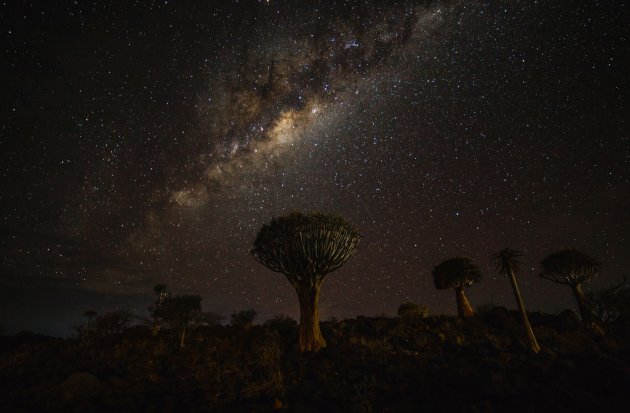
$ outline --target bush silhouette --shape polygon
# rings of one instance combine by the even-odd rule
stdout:
[[[231,313],[230,324],[234,326],[244,327],[248,327],[252,325],[254,321],[257,316],[257,312],[252,309],[248,309],[237,312]]]
[[[587,297],[592,305],[593,311],[600,322],[607,327],[621,318],[626,318],[630,319],[630,283],[625,275],[619,282],[588,293]]]
[[[427,306],[420,304],[411,302],[407,302],[400,305],[397,311],[398,315],[403,318],[426,318],[429,314],[429,310]]]

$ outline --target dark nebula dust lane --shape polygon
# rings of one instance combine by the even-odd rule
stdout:
[[[608,284],[630,269],[629,244],[630,155],[627,5],[620,1],[597,2],[373,1],[249,1],[184,4],[163,1],[126,4],[60,2],[0,5],[3,35],[0,171],[2,324],[9,327],[69,324],[88,308],[132,307],[141,312],[150,302],[152,285],[165,282],[174,291],[201,294],[206,308],[225,313],[251,306],[264,317],[279,313],[297,316],[297,301],[286,279],[258,265],[248,253],[259,227],[273,217],[297,209],[339,213],[359,228],[363,238],[358,252],[344,267],[326,278],[321,300],[322,318],[393,313],[402,301],[423,302],[435,313],[456,311],[451,295],[433,288],[431,269],[446,258],[468,254],[482,265],[486,278],[469,290],[473,306],[489,302],[513,307],[509,283],[493,275],[489,255],[506,246],[526,251],[521,290],[529,308],[556,311],[575,305],[569,293],[536,277],[540,260],[549,253],[567,247],[583,248],[605,264],[596,285]]]

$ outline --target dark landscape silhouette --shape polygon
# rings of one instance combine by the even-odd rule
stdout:
[[[507,248],[493,255],[499,275],[507,275],[514,288],[519,311],[483,304],[474,311],[462,288],[482,280],[481,270],[471,259],[462,257],[446,260],[435,267],[433,274],[436,289],[455,288],[458,316],[432,315],[425,304],[410,302],[400,304],[397,317],[367,317],[319,322],[317,299],[322,276],[341,267],[357,247],[360,236],[343,218],[327,214],[296,212],[274,219],[262,228],[251,251],[257,261],[282,274],[296,287],[301,313],[300,324],[283,314],[256,325],[256,312],[250,309],[232,312],[229,323],[219,314],[202,311],[202,296],[170,294],[167,284],[154,286],[155,302],[149,309],[150,317],[139,317],[124,309],[101,314],[89,309],[72,338],[53,338],[26,332],[0,338],[0,394],[3,411],[230,411],[358,412],[447,411],[612,411],[625,404],[630,383],[630,286],[624,277],[618,284],[587,293],[573,287],[581,316],[569,308],[559,314],[527,313],[515,281],[522,253]],[[565,249],[542,260],[540,276],[580,286],[597,275],[600,263],[583,252]]]

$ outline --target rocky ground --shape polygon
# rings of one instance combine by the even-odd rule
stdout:
[[[465,320],[444,316],[421,319],[382,318],[360,318],[321,323],[329,347],[315,354],[300,354],[296,352],[297,326],[290,320],[277,320],[264,326],[240,327],[223,326],[198,328],[190,335],[185,349],[178,349],[177,338],[166,332],[154,338],[146,327],[137,326],[115,336],[60,339],[23,333],[12,337],[0,337],[0,412],[52,411],[67,412],[112,411],[175,412],[248,412],[281,411],[306,412],[467,412],[618,411],[630,401],[630,335],[627,321],[610,327],[607,338],[583,330],[571,311],[559,315],[531,314],[531,321],[542,349],[538,355],[529,352],[519,315],[500,307]]]

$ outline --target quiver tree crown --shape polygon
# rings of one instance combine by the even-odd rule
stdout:
[[[522,264],[522,259],[524,255],[522,251],[505,248],[500,251],[496,253],[491,256],[495,263],[495,268],[498,274],[501,275],[508,276],[512,273],[516,273],[521,270]]]
[[[481,280],[482,276],[482,272],[478,266],[472,259],[465,257],[457,257],[445,261],[436,266],[433,271],[434,282],[436,289],[447,289],[460,287],[467,287]]]
[[[596,259],[583,252],[572,249],[567,249],[549,255],[541,261],[541,270],[540,277],[556,283],[572,286],[576,286],[594,279],[598,274],[602,264]]]
[[[325,275],[341,267],[355,252],[360,239],[360,235],[355,228],[342,218],[338,216],[318,213],[304,213],[294,212],[288,215],[272,219],[270,223],[263,226],[258,234],[251,252],[255,259],[273,271],[284,273],[293,284],[304,284],[315,285],[319,284]]]

